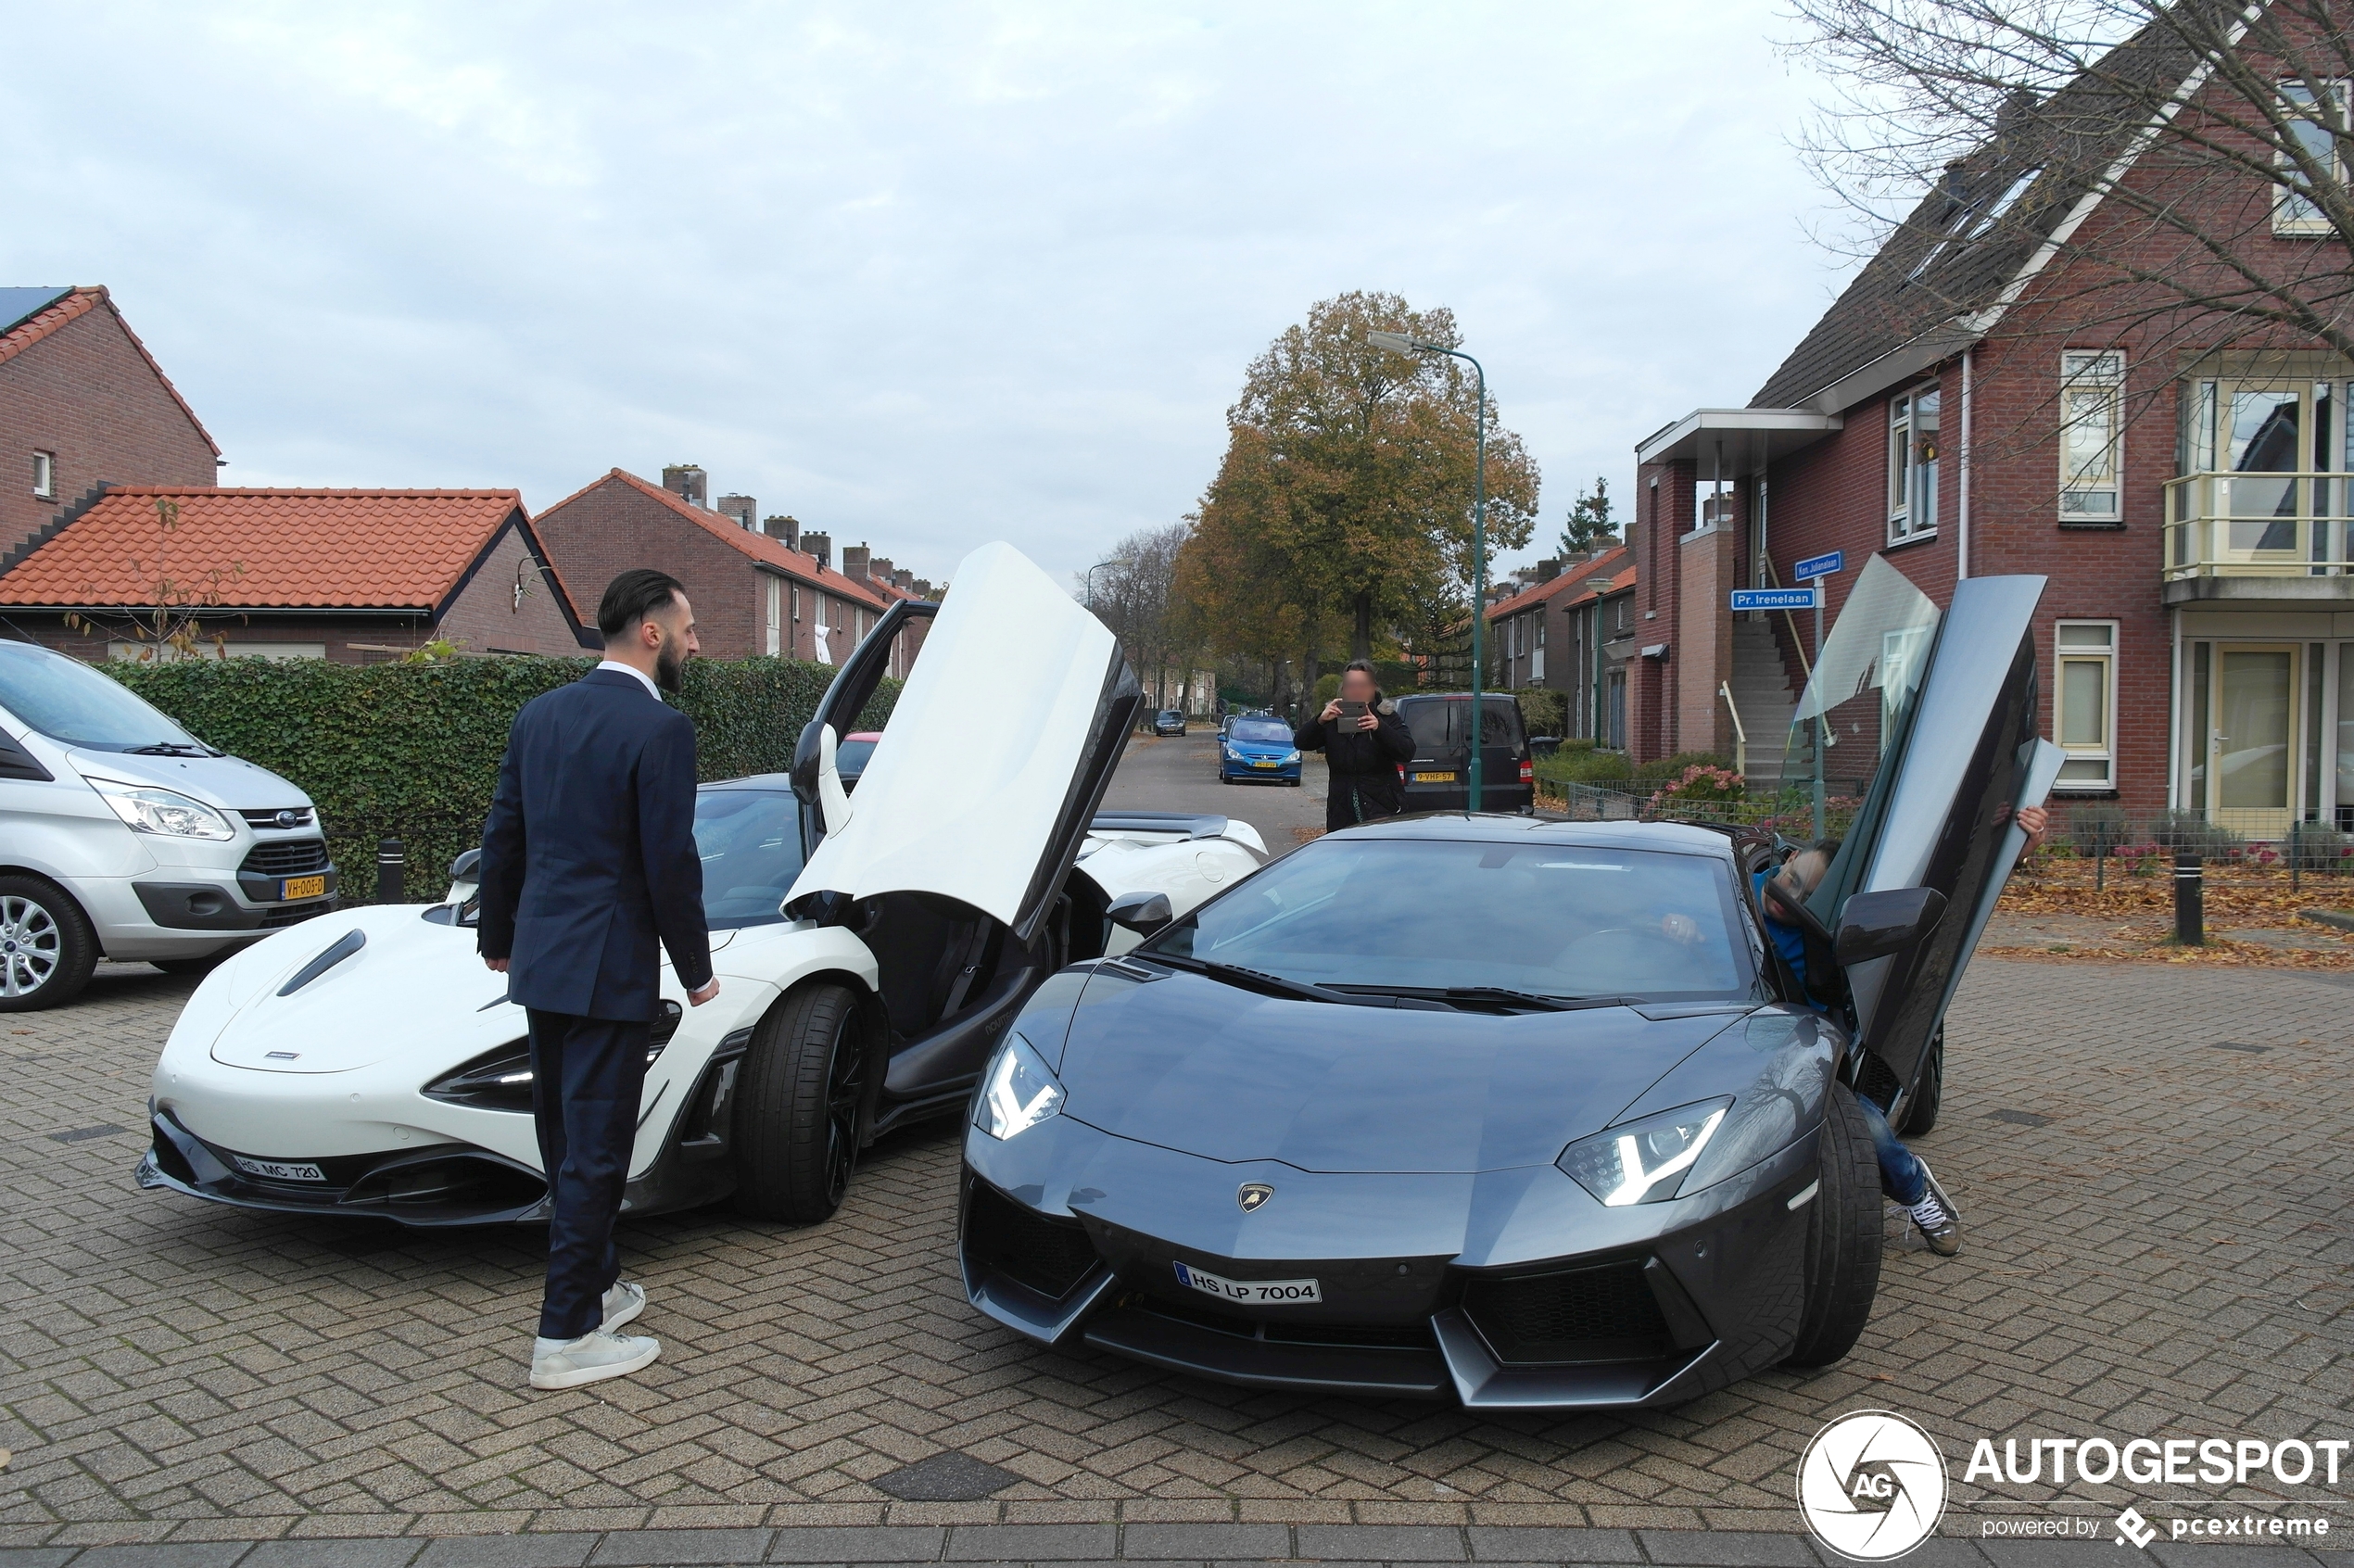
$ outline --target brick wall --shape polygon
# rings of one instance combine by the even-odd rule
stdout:
[[[1728,608],[1737,555],[1737,534],[1730,525],[1683,535],[1677,543],[1680,578],[1675,650],[1669,663],[1676,691],[1676,729],[1670,752],[1709,751],[1730,756],[1733,749],[1729,714],[1716,689],[1730,666],[1732,619]]]
[[[510,526],[494,545],[476,571],[452,601],[437,630],[472,653],[516,653],[578,656],[584,652],[521,528]]]
[[[213,485],[217,475],[215,449],[134,342],[110,305],[103,302],[0,365],[0,555],[5,555],[96,484]],[[32,453],[53,450],[57,459],[55,499],[31,494]]]
[[[597,605],[609,581],[624,570],[649,566],[670,574],[682,583],[695,613],[699,643],[706,657],[742,658],[765,652],[765,594],[760,588],[761,574],[747,556],[619,478],[610,476],[539,514],[533,523],[557,570],[581,601],[582,616],[593,626]]]

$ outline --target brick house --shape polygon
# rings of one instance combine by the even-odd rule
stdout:
[[[79,288],[0,288],[0,570],[21,557],[34,536],[74,502],[87,499],[104,483],[198,487],[215,484],[220,449],[101,287]]]
[[[740,516],[711,511],[675,492],[617,468],[538,513],[535,523],[559,570],[588,597],[583,608],[593,625],[595,598],[615,574],[635,566],[654,566],[680,579],[694,608],[702,649],[711,658],[780,656],[838,664],[848,655],[892,600],[868,580],[870,556],[858,550],[858,576],[835,569],[764,528],[751,529],[740,521],[756,510],[746,497]],[[891,673],[903,676],[915,656],[926,623],[918,623],[895,644]],[[702,469],[666,470],[702,486]]]
[[[2332,240],[2265,209],[2262,181],[2170,187],[2141,128],[2125,127],[2098,157],[2111,183],[2054,182],[2061,155],[1999,138],[1956,164],[1744,406],[1688,411],[1639,441],[1631,541],[1639,573],[1628,723],[1639,760],[1683,750],[1732,751],[1728,684],[1753,744],[1783,732],[1816,649],[1811,614],[1729,614],[1728,589],[1790,585],[1800,559],[1843,550],[1846,569],[1826,580],[1826,626],[1876,555],[1943,606],[1959,576],[2030,572],[2049,576],[2036,626],[2044,729],[2067,753],[2054,803],[2113,799],[2137,819],[2170,807],[2195,812],[2254,838],[2277,838],[2297,819],[2354,825],[2354,590],[2342,512],[2354,456],[2344,411],[2354,396],[2354,365],[2240,321],[2171,317],[2160,330],[2087,259],[2141,245],[2138,265],[2163,268],[2169,255],[2110,191],[2146,181],[2151,196],[2220,204],[2213,228],[2243,224],[2254,263],[2301,276]],[[2194,113],[2206,79],[2166,53],[2154,30],[2111,52],[2102,70],[2179,82]],[[1868,774],[1868,755],[1825,764],[1831,777]],[[2088,76],[2061,95],[2099,91]]]
[[[153,647],[129,635],[126,623],[165,599],[189,607],[208,645],[220,639],[228,656],[314,657],[352,664],[382,662],[439,638],[475,654],[578,654],[594,647],[514,490],[259,489],[203,487],[108,487],[44,530],[35,547],[0,575],[0,631],[90,660],[139,655]],[[89,618],[95,628],[69,626],[69,615]]]
[[[1607,667],[1595,636],[1594,612],[1609,584],[1629,564],[1626,548],[1614,542],[1581,556],[1539,563],[1534,583],[1490,607],[1487,639],[1493,689],[1511,690],[1541,686],[1564,693],[1568,735],[1598,738],[1608,730],[1595,728],[1597,713],[1608,718]]]

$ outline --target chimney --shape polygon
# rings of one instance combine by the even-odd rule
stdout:
[[[764,519],[763,530],[767,536],[782,542],[788,549],[800,550],[800,524],[791,515],[774,515]]]
[[[869,563],[869,575],[874,579],[885,582],[891,581],[894,572],[893,564],[888,558],[873,557]]]
[[[870,565],[870,548],[863,541],[858,547],[845,547],[842,552],[842,573],[855,581],[865,581],[868,576]]]
[[[915,592],[912,570],[899,569],[891,574],[890,579],[893,586],[904,591]]]
[[[803,532],[799,537],[799,550],[813,557],[820,567],[830,567],[832,563],[832,548],[829,536],[822,533]]]
[[[930,600],[932,593],[932,586],[929,579],[916,578],[911,585],[912,589],[920,599]]]
[[[1549,581],[1560,575],[1563,568],[1563,562],[1558,559],[1548,559],[1539,562],[1536,569],[1538,581]]]
[[[691,505],[707,510],[707,474],[701,466],[690,464],[665,465],[663,474],[663,487]]]
[[[748,495],[731,494],[721,496],[716,510],[722,514],[730,518],[747,531],[758,531],[756,500]]]

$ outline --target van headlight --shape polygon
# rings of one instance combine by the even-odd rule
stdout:
[[[1558,1167],[1608,1207],[1619,1207],[1676,1197],[1683,1180],[1722,1122],[1732,1102],[1728,1096],[1635,1119],[1569,1144],[1557,1160]]]
[[[133,830],[159,835],[215,841],[233,840],[234,830],[221,815],[200,802],[171,790],[85,776],[85,779]]]
[[[1010,1032],[984,1072],[975,1106],[973,1124],[997,1140],[1005,1141],[1058,1114],[1066,1094],[1044,1060],[1019,1032]]]

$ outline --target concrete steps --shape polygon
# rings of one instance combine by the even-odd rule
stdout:
[[[1748,777],[1753,787],[1774,788],[1782,777],[1784,745],[1796,702],[1770,625],[1759,616],[1744,614],[1735,618],[1729,687],[1748,740]]]

